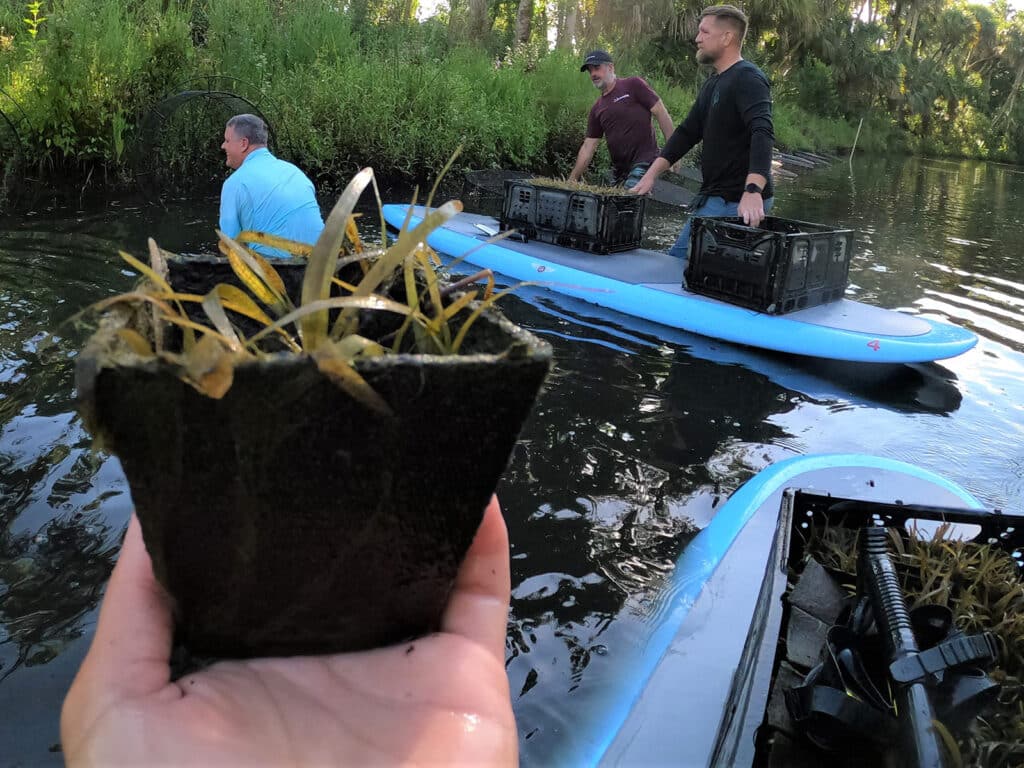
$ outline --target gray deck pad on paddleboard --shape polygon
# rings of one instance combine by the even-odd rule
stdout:
[[[679,295],[694,300],[723,303],[716,299],[689,292],[681,287],[683,268],[681,261],[663,252],[646,249],[639,249],[604,255],[591,253],[533,240],[527,242],[506,238],[495,244],[502,248],[554,264],[587,272],[630,284]],[[926,335],[933,327],[925,320],[903,313],[844,299],[779,316],[791,320],[829,328],[873,335],[902,337]],[[493,217],[463,213],[443,225],[448,229],[474,238],[483,244],[490,238],[480,226],[491,232],[497,232],[499,224]],[[753,316],[766,316],[754,310],[747,310]],[[417,206],[416,215],[424,215],[423,209]]]
[[[902,312],[876,307],[847,299],[843,299],[778,316],[787,319],[829,328],[879,336],[907,337],[924,335],[932,331],[932,326],[924,320]],[[644,287],[714,303],[720,300],[690,292],[678,286],[663,284],[648,284]],[[765,317],[764,313],[748,310],[752,316]]]
[[[668,283],[681,285],[684,263],[666,253],[645,249],[637,249],[611,254],[595,254],[534,240],[526,242],[508,237],[496,244],[500,247],[559,265],[576,269],[631,284],[645,284]],[[482,225],[492,232],[498,232],[499,223],[494,218],[475,214],[461,214],[445,224],[448,229],[473,237],[483,243],[489,239],[488,235],[476,225]],[[416,215],[423,216],[422,209],[417,208]]]

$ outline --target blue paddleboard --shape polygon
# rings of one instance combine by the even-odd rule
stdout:
[[[519,281],[539,283],[553,291],[637,317],[696,334],[774,351],[839,360],[876,363],[923,363],[953,357],[970,349],[978,342],[975,333],[952,324],[876,307],[845,299],[783,315],[769,315],[683,290],[681,262],[665,253],[639,248],[610,255],[597,255],[536,241],[518,242],[510,239],[486,243],[498,230],[498,222],[491,217],[461,213],[427,236],[429,244],[441,253]],[[397,229],[403,225],[409,206],[391,204],[382,206],[386,222]],[[418,207],[413,211],[412,226],[420,222],[425,209]]]

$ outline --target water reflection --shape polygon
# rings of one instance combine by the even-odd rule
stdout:
[[[940,365],[880,367],[802,359],[738,347],[644,323],[536,288],[523,288],[504,305],[510,318],[544,335],[555,346],[557,368],[516,449],[499,491],[508,520],[513,550],[513,601],[508,640],[508,668],[526,763],[564,763],[583,737],[581,725],[615,698],[622,671],[666,606],[661,586],[677,556],[731,490],[770,461],[811,451],[864,451],[917,463],[965,486],[990,507],[1024,507],[1024,323],[1024,273],[1017,253],[1024,179],[1018,169],[958,162],[856,159],[852,179],[845,163],[780,186],[777,214],[853,227],[862,233],[849,293],[853,298],[968,324],[982,337],[977,349]],[[89,440],[73,411],[71,364],[83,331],[63,322],[78,309],[131,283],[115,252],[120,248],[143,255],[148,234],[172,251],[210,250],[215,202],[158,209],[110,204],[81,211],[53,210],[0,220],[0,678],[0,740],[6,760],[23,764],[55,764],[59,703],[82,654],[131,504],[118,462],[89,452]],[[662,211],[648,220],[647,240],[666,246],[678,232],[678,214]]]
[[[518,290],[515,297],[529,302],[557,320],[557,331],[549,327],[546,332],[580,343],[599,345],[652,359],[677,356],[684,352],[687,357],[722,363],[760,374],[789,391],[804,395],[807,399],[840,407],[856,407],[869,403],[904,412],[926,412],[949,413],[959,407],[962,397],[955,372],[941,364],[876,365],[802,357],[728,344],[627,316],[569,297],[552,298],[549,291],[526,287]],[[568,326],[577,329],[573,334],[566,333]]]
[[[116,548],[108,542],[108,529],[98,513],[76,513],[68,517],[52,520],[38,533],[23,532],[19,535],[6,534],[0,543],[0,618],[3,628],[0,646],[0,684],[22,665],[30,667],[47,663],[61,653],[69,642],[80,637],[85,630],[80,621],[83,615],[94,607],[112,569]]]
[[[706,511],[690,510],[691,496],[712,493],[719,481],[706,467],[710,459],[732,445],[769,444],[787,436],[784,428],[772,420],[803,401],[766,377],[739,365],[725,365],[697,358],[684,349],[625,347],[623,338],[575,324],[563,311],[554,334],[546,331],[551,321],[538,309],[516,298],[505,310],[550,339],[558,367],[524,435],[501,492],[513,534],[513,619],[510,626],[508,668],[517,703],[524,762],[559,762],[559,755],[568,760],[577,737],[558,725],[564,716],[552,712],[553,701],[575,713],[574,720],[607,707],[616,687],[594,682],[614,680],[614,670],[630,662],[657,612],[658,596],[679,552],[706,521]]]
[[[92,632],[89,616],[97,604],[112,568],[129,505],[125,485],[117,465],[90,451],[89,440],[72,411],[73,356],[83,337],[75,324],[66,321],[81,308],[129,283],[116,261],[117,243],[94,231],[95,225],[80,219],[66,222],[66,230],[56,235],[43,217],[27,216],[8,229],[0,228],[0,395],[0,708],[6,713],[21,712],[24,720],[6,718],[0,729],[0,742],[17,762],[34,763],[60,760],[53,750],[61,690],[68,684],[68,665],[55,663],[62,656],[76,664],[81,655],[78,640]],[[49,693],[42,713],[37,706],[19,706],[25,691],[53,688],[39,681],[36,672],[50,665],[64,670],[57,690]]]

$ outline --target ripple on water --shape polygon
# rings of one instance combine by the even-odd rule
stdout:
[[[879,371],[757,352],[683,334],[526,286],[502,305],[512,320],[546,335],[555,349],[556,368],[521,437],[498,492],[511,535],[513,589],[506,657],[525,764],[567,764],[589,736],[586,727],[616,701],[623,671],[672,605],[671,575],[680,552],[741,482],[772,461],[807,452],[860,451],[911,461],[960,482],[989,506],[1024,507],[1024,340],[1019,316],[1024,300],[1017,243],[1024,178],[1018,170],[967,163],[856,159],[851,172],[847,163],[780,185],[775,214],[856,228],[860,234],[848,295],[869,303],[946,317],[970,326],[982,337],[977,349],[939,366],[901,366]],[[211,247],[215,206],[53,212],[0,222],[0,676],[1,739],[11,762],[53,764],[60,701],[83,647],[131,505],[118,462],[91,453],[72,404],[72,361],[82,335],[58,324],[77,310],[132,283],[115,254],[119,248],[143,255],[148,234],[171,251],[203,251]],[[676,238],[683,217],[651,207],[647,221],[647,242],[665,248]],[[58,331],[49,349],[41,335]]]

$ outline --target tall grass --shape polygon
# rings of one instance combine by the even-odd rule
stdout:
[[[775,100],[773,112],[773,119],[777,144],[786,149],[832,150],[852,146],[856,133],[856,127],[839,118],[827,118],[812,114],[788,100]],[[857,144],[864,148],[862,142],[866,138],[863,132]]]
[[[100,161],[115,166],[121,163],[140,106],[149,102],[191,64],[187,24],[173,3],[167,12],[161,12],[161,0],[142,0],[131,5],[113,0],[51,0],[44,9],[47,18],[35,40],[28,37],[26,30],[18,30],[10,60],[14,62],[1,86],[25,111],[32,129],[25,138],[30,156],[57,165]]]
[[[428,178],[461,145],[463,166],[515,168],[562,176],[571,169],[597,91],[579,71],[577,55],[522,49],[498,58],[480,46],[450,48],[444,25],[435,20],[422,24],[369,27],[357,31],[337,0],[174,0],[47,0],[42,12],[48,18],[31,40],[15,5],[0,1],[0,22],[11,42],[0,50],[0,84],[28,113],[33,129],[25,136],[27,157],[45,168],[61,170],[102,166],[109,177],[129,181],[139,119],[160,99],[201,76],[236,77],[243,95],[258,104],[284,142],[277,149],[324,183],[347,178],[359,168],[370,164],[384,177]],[[851,145],[855,127],[840,119],[818,118],[784,99],[776,105],[776,128],[780,143],[790,148],[826,149]],[[698,83],[689,75],[683,83],[658,74],[648,78],[677,123],[688,113]],[[889,141],[881,119],[860,135],[862,149],[884,148]],[[622,61],[620,75],[647,74]],[[171,152],[200,154],[183,140]],[[594,165],[597,171],[608,162],[603,150]]]

